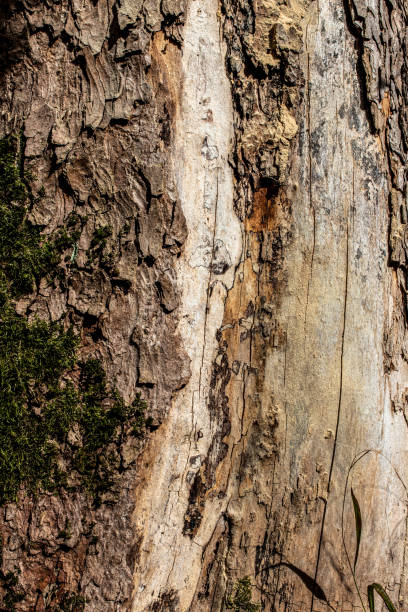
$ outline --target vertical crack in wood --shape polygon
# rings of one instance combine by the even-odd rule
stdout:
[[[327,486],[327,496],[324,502],[324,506],[319,539],[318,544],[317,556],[314,575],[314,580],[315,586],[318,582],[318,576],[321,553],[322,548],[327,510],[332,481],[333,471],[335,460],[341,420],[341,414],[343,391],[343,376],[344,358],[345,336],[346,327],[347,307],[349,272],[349,221],[347,212],[346,240],[345,275],[344,302],[341,338],[340,368],[339,381],[339,393],[337,415],[332,454],[330,464],[328,481]],[[313,607],[315,596],[313,591],[311,599],[311,605],[310,612],[313,612]]]

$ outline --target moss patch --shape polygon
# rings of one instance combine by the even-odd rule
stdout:
[[[91,269],[94,264],[98,264],[101,268],[105,269],[108,273],[113,273],[115,276],[114,263],[115,257],[113,251],[107,249],[108,240],[112,234],[112,228],[109,226],[101,226],[94,231],[90,246],[88,253],[87,266]]]
[[[56,244],[50,240],[42,238],[40,228],[31,224],[27,218],[27,204],[29,194],[26,181],[29,177],[22,174],[17,162],[19,140],[13,136],[0,141],[0,234],[2,238],[0,244],[0,282],[4,293],[5,288],[11,297],[17,297],[23,294],[30,293],[35,285],[43,277],[56,267],[59,261],[59,256]]]
[[[234,584],[233,591],[227,600],[226,607],[228,609],[237,611],[254,612],[259,612],[261,609],[261,605],[252,602],[252,584],[249,575],[237,580],[238,581]]]
[[[0,234],[2,238],[0,249],[0,504],[15,500],[19,490],[24,486],[31,494],[41,490],[55,490],[63,486],[82,486],[96,496],[110,487],[114,472],[121,468],[118,450],[124,435],[139,435],[143,427],[145,407],[139,396],[132,405],[126,405],[117,392],[108,385],[105,373],[99,361],[92,359],[84,363],[78,363],[77,352],[79,341],[72,329],[65,329],[60,325],[41,320],[31,322],[16,313],[14,300],[33,291],[43,278],[58,275],[61,253],[77,241],[77,220],[70,221],[74,234],[63,228],[53,236],[44,238],[40,228],[29,221],[27,215],[33,197],[29,188],[30,177],[23,172],[19,159],[19,138],[9,137],[0,141]]]

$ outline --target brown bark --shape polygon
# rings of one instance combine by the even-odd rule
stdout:
[[[155,427],[165,418],[172,393],[186,381],[190,370],[176,331],[178,294],[171,271],[185,237],[185,225],[170,178],[169,155],[177,93],[172,70],[179,53],[182,4],[175,2],[161,4],[158,0],[148,3],[120,2],[12,2],[2,8],[1,134],[24,131],[24,160],[36,177],[34,192],[44,186],[45,196],[34,205],[30,216],[49,233],[64,224],[72,211],[88,219],[79,239],[76,263],[67,270],[66,281],[43,286],[18,308],[23,315],[73,323],[82,338],[80,358],[99,357],[107,369],[109,377],[128,402],[141,390],[147,399]],[[121,452],[124,470],[98,510],[86,494],[42,495],[36,500],[24,498],[2,509],[3,572],[19,570],[19,585],[28,595],[16,608],[22,610],[53,609],[65,595],[78,594],[86,598],[91,610],[118,610],[130,607],[137,540],[132,524],[136,475],[135,459],[140,451],[140,442],[130,442]],[[111,231],[103,254],[109,263],[89,268],[87,261],[95,229],[108,226]],[[69,521],[70,536],[63,541],[59,535]]]

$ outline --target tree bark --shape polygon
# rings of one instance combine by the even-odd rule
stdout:
[[[118,446],[118,464],[113,486],[97,507],[83,488],[31,496],[23,490],[1,509],[3,598],[7,595],[6,573],[16,571],[24,598],[14,604],[16,610],[53,610],[71,600],[72,609],[201,612],[231,609],[284,611],[368,609],[367,586],[379,582],[399,610],[408,610],[407,557],[408,342],[406,304],[407,200],[407,10],[404,0],[59,0],[11,2],[1,10],[1,135],[22,132],[24,164],[34,172],[32,191],[46,195],[33,199],[29,218],[50,236],[75,213],[85,219],[74,249],[65,251],[65,276],[43,284],[15,305],[19,315],[72,325],[81,339],[79,359],[98,356],[123,400],[131,403],[140,391],[148,406],[143,440],[129,437]],[[361,509],[361,541],[354,571],[357,536],[351,487]],[[237,589],[247,575],[252,583],[246,604],[238,604]],[[108,226],[110,232],[96,258],[95,235]],[[70,532],[62,543],[60,533],[69,522]]]

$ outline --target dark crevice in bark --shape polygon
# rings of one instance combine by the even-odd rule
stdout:
[[[377,131],[375,125],[375,121],[372,113],[371,106],[372,102],[368,93],[367,80],[367,76],[363,59],[365,51],[364,46],[364,41],[362,33],[362,25],[358,26],[357,23],[358,19],[355,15],[353,19],[353,9],[351,6],[351,0],[344,0],[344,8],[347,28],[355,41],[357,54],[356,71],[360,87],[360,91],[361,107],[366,114],[368,124],[371,133],[376,135]]]
[[[406,302],[407,272],[407,202],[406,171],[408,132],[407,126],[408,90],[406,85],[407,63],[406,32],[408,25],[408,18],[404,2],[384,0],[378,2],[377,8],[370,17],[368,26],[368,14],[363,5],[358,7],[362,15],[357,15],[357,8],[348,0],[344,1],[348,28],[357,41],[359,58],[358,73],[362,86],[370,129],[378,138],[386,158],[386,166],[389,187],[388,208],[389,212],[388,251],[387,265],[395,270],[400,288],[400,295],[396,303],[395,324],[398,328],[400,319],[405,327],[408,320]],[[390,341],[386,345],[385,368],[388,373],[395,366],[402,349]],[[372,53],[371,44],[376,42],[377,54]],[[386,329],[386,339],[393,335],[392,329]],[[402,339],[405,334],[405,329],[399,332]]]

